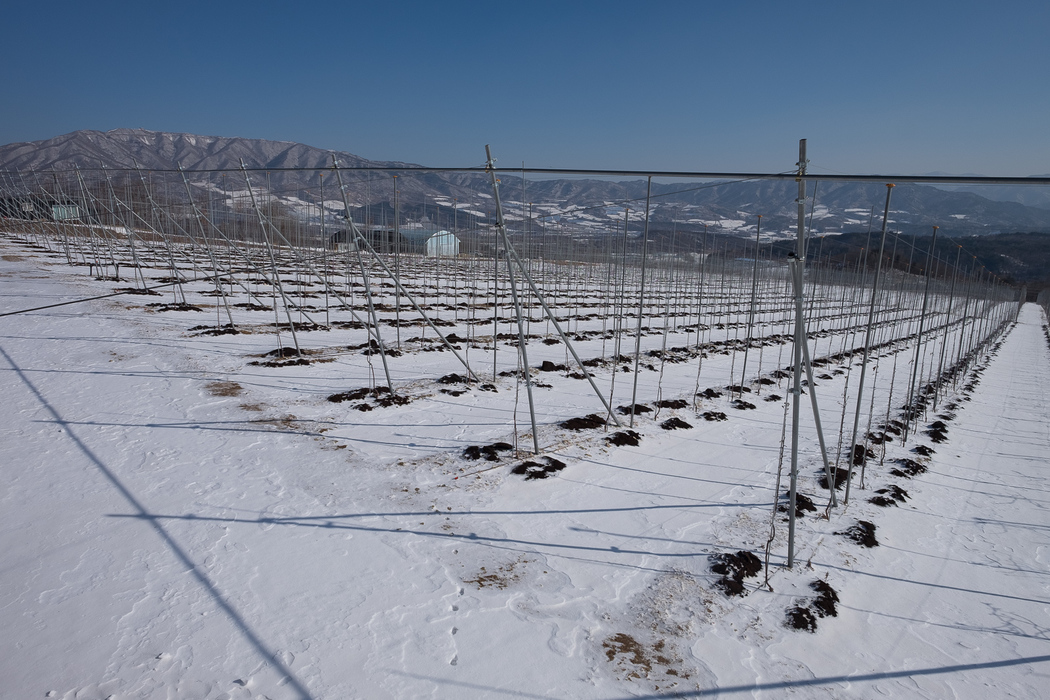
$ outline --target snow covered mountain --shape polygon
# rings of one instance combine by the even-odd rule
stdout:
[[[337,152],[291,142],[159,132],[137,129],[118,129],[106,132],[84,130],[42,141],[0,146],[0,170],[25,174],[55,169],[90,168],[169,170],[180,166],[196,173],[192,179],[216,182],[218,175],[198,171],[237,170],[242,162],[249,168],[274,168],[265,178],[270,191],[310,202],[319,200],[319,171],[330,167],[334,155],[344,167],[404,167],[397,181],[404,213],[420,215],[429,206],[471,210],[481,221],[493,215],[489,178],[481,173],[412,173],[413,163],[370,161],[346,152]],[[747,181],[741,182],[681,181],[654,183],[650,225],[657,230],[701,231],[707,225],[713,233],[753,235],[759,213],[763,216],[762,230],[773,237],[793,235],[796,214],[794,182],[782,181]],[[501,187],[508,222],[513,223],[530,214],[547,226],[597,233],[622,230],[625,206],[632,208],[632,219],[644,209],[645,181],[588,179],[527,180],[523,191],[521,178],[503,174]],[[924,185],[899,185],[893,194],[893,227],[905,233],[924,235],[935,225],[954,235],[979,235],[1004,232],[1050,232],[1050,211],[1014,202],[993,201],[972,192],[955,192]],[[817,183],[810,229],[817,234],[866,230],[874,207],[876,220],[883,206],[885,189],[881,183]],[[373,172],[366,175],[345,173],[348,191],[354,204],[379,205],[393,201],[393,173]],[[326,200],[335,194],[334,180],[328,178]],[[252,180],[262,186],[262,176]]]

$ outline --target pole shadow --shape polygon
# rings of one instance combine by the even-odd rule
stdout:
[[[272,664],[286,678],[288,683],[303,700],[314,699],[294,674],[251,628],[243,618],[225,599],[216,586],[195,563],[186,552],[164,528],[160,521],[152,516],[138,499],[72,429],[72,424],[66,421],[34,384],[4,348],[0,347],[0,353],[25,385],[75,445],[132,507],[136,512],[135,517],[145,520],[175,556],[188,570],[267,664]]]

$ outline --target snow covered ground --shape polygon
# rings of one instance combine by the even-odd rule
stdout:
[[[1041,310],[1029,304],[970,390],[945,399],[946,442],[921,434],[869,461],[864,490],[855,479],[851,503],[823,519],[810,512],[798,524],[798,564],[784,569],[786,524],[777,516],[768,588],[761,577],[744,579],[749,595],[729,597],[717,583],[713,556],[743,550],[762,556],[774,503],[785,405],[755,399],[755,410],[731,410],[728,396],[705,402],[704,410],[724,410],[728,421],[706,422],[690,408],[637,417],[638,446],[611,446],[601,430],[566,432],[556,422],[600,408],[578,381],[551,382],[541,419],[544,445],[568,466],[547,479],[526,480],[510,470],[522,460],[467,461],[462,448],[497,441],[528,421],[510,385],[453,396],[420,388],[456,366],[448,353],[419,353],[395,366],[395,381],[416,391],[412,404],[362,412],[323,400],[327,394],[367,385],[371,368],[360,355],[304,368],[249,366],[244,358],[274,346],[260,335],[204,337],[186,332],[186,315],[147,312],[140,300],[127,296],[0,318],[0,384],[6,407],[0,442],[0,557],[0,625],[5,631],[0,676],[5,696],[77,698],[360,698],[469,697],[586,698],[728,696],[736,697],[1045,697],[1050,649],[1049,519],[1050,355]],[[0,313],[107,292],[113,287],[11,238],[0,238]],[[838,597],[835,616],[810,613],[815,632],[787,627],[789,609],[829,607],[812,583],[823,580]],[[799,487],[823,509],[812,427],[804,427],[804,470]],[[828,374],[818,392],[829,417],[853,400],[844,374]],[[865,548],[839,534],[859,521],[873,522],[879,547]],[[898,506],[878,507],[867,500],[893,484],[908,492]],[[670,367],[675,396],[694,387]],[[693,427],[663,431],[659,423],[673,415]],[[905,458],[929,470],[906,477]],[[910,452],[916,443],[933,447],[929,459]],[[648,401],[657,389],[651,376],[641,387]]]

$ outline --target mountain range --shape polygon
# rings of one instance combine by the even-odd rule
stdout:
[[[412,163],[371,161],[349,153],[316,148],[299,143],[151,131],[140,129],[118,129],[106,132],[83,130],[46,140],[0,146],[0,167],[8,190],[51,171],[110,169],[116,171],[139,168],[145,171],[170,171],[182,166],[195,186],[205,189],[244,190],[241,163],[250,169],[272,169],[267,173],[251,172],[252,187],[265,189],[308,217],[322,199],[320,174],[325,172],[323,197],[327,208],[338,210],[342,206],[331,172],[333,157],[345,168],[385,167],[398,172],[341,171],[351,205],[390,208],[394,198],[394,174],[403,217],[427,217],[442,226],[455,215],[484,223],[493,220],[494,207],[489,176],[482,172],[412,172],[421,167]],[[753,237],[759,214],[763,233],[770,238],[794,236],[797,188],[793,181],[769,180],[739,181],[653,181],[649,225],[657,230],[702,231],[706,226],[713,232]],[[502,173],[500,188],[507,222],[514,227],[526,216],[545,228],[595,234],[622,231],[626,206],[634,229],[639,227],[645,206],[646,181],[589,178],[525,179]],[[969,191],[954,191],[925,185],[900,184],[893,190],[890,227],[905,234],[925,235],[936,225],[950,235],[981,235],[1008,232],[1050,232],[1050,210],[1013,201],[997,201]],[[809,186],[810,229],[814,234],[859,232],[880,227],[886,188],[880,183],[817,182]],[[1032,188],[1025,201],[1041,203],[1045,188]],[[984,192],[1017,200],[1016,188]]]

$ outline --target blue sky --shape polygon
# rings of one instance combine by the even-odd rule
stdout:
[[[780,172],[793,168],[799,138],[808,138],[812,172],[1029,175],[1050,172],[1050,4],[1043,2],[745,2],[423,2],[372,2],[361,3],[187,2],[170,3],[66,2],[8,4],[0,53],[7,83],[0,113],[0,143],[45,139],[72,131],[126,127],[303,142],[376,159],[453,166],[480,164],[488,142],[502,165],[557,167]]]

